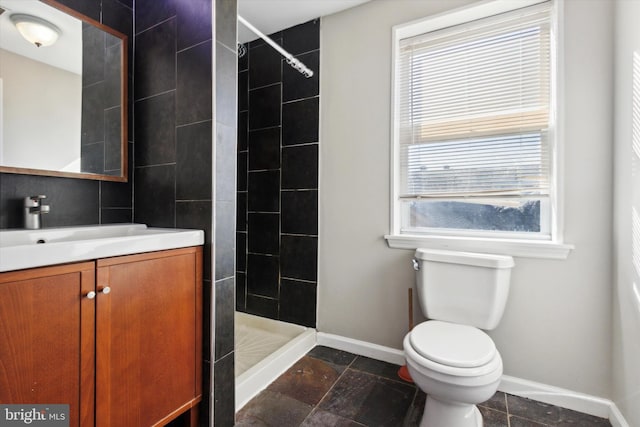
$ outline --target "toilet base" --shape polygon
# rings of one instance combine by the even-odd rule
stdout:
[[[482,416],[476,405],[444,402],[427,395],[424,413],[421,420],[420,427],[483,427],[483,422]]]

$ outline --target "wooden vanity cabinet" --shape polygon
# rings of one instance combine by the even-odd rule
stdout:
[[[196,247],[101,259],[90,262],[34,269],[0,274],[0,377],[0,403],[70,403],[70,426],[148,426],[163,425],[185,413],[187,424],[197,425],[197,408],[202,396],[202,247]]]
[[[93,261],[73,264],[0,273],[0,404],[70,404],[70,426],[93,426],[94,413],[95,315],[95,302],[81,296],[95,289],[95,271]]]

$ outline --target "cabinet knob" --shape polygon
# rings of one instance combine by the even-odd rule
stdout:
[[[108,286],[107,286],[100,290],[104,294],[109,294],[111,292],[111,288]]]
[[[96,297],[96,293],[95,291],[91,291],[89,292],[84,296],[88,299],[94,299]]]

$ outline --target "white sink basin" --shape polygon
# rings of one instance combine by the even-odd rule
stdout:
[[[35,230],[14,230],[0,231],[0,272],[93,259],[153,251],[200,245],[204,243],[204,233],[200,230],[194,230],[163,228],[150,228],[143,224],[118,224],[112,225],[65,227]]]

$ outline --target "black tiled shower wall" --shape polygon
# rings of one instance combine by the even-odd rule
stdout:
[[[203,425],[230,426],[234,424],[234,352],[235,232],[236,84],[235,38],[236,0],[212,1],[136,0],[135,105],[136,125],[135,166],[135,221],[158,226],[201,229],[205,230],[204,281],[203,382],[204,386],[201,419]]]
[[[237,48],[236,43],[237,23],[237,0],[216,0],[215,5],[215,35],[214,40],[215,62],[215,102],[214,106],[215,148],[214,182],[215,246],[215,273],[214,282],[215,310],[214,327],[215,339],[213,367],[214,386],[212,407],[213,413],[213,424],[217,426],[233,426],[235,422],[235,384],[234,365],[235,359],[234,342],[234,311],[236,279],[235,268],[236,241],[235,237],[236,219],[237,104]]]
[[[43,223],[45,227],[131,222],[133,217],[131,173],[132,168],[133,126],[130,112],[128,121],[129,161],[129,182],[124,183],[17,174],[0,173],[0,229],[23,228],[22,198],[30,195],[45,194],[47,198],[45,203],[51,206],[51,212],[43,217]],[[128,111],[132,112],[132,95],[133,33],[133,4],[131,0],[59,0],[59,2],[97,21],[116,29],[128,36],[128,78],[129,99]],[[102,139],[113,143],[112,132],[107,129]],[[105,158],[107,164],[113,163],[113,159]],[[107,84],[107,93],[114,93]]]
[[[248,44],[246,54],[238,60],[238,150],[237,157],[236,310],[311,327],[316,327],[317,274],[318,196],[319,92],[320,20],[318,19],[272,34],[271,38],[297,57],[314,72],[314,77],[308,79],[287,64],[279,53],[259,39]]]

